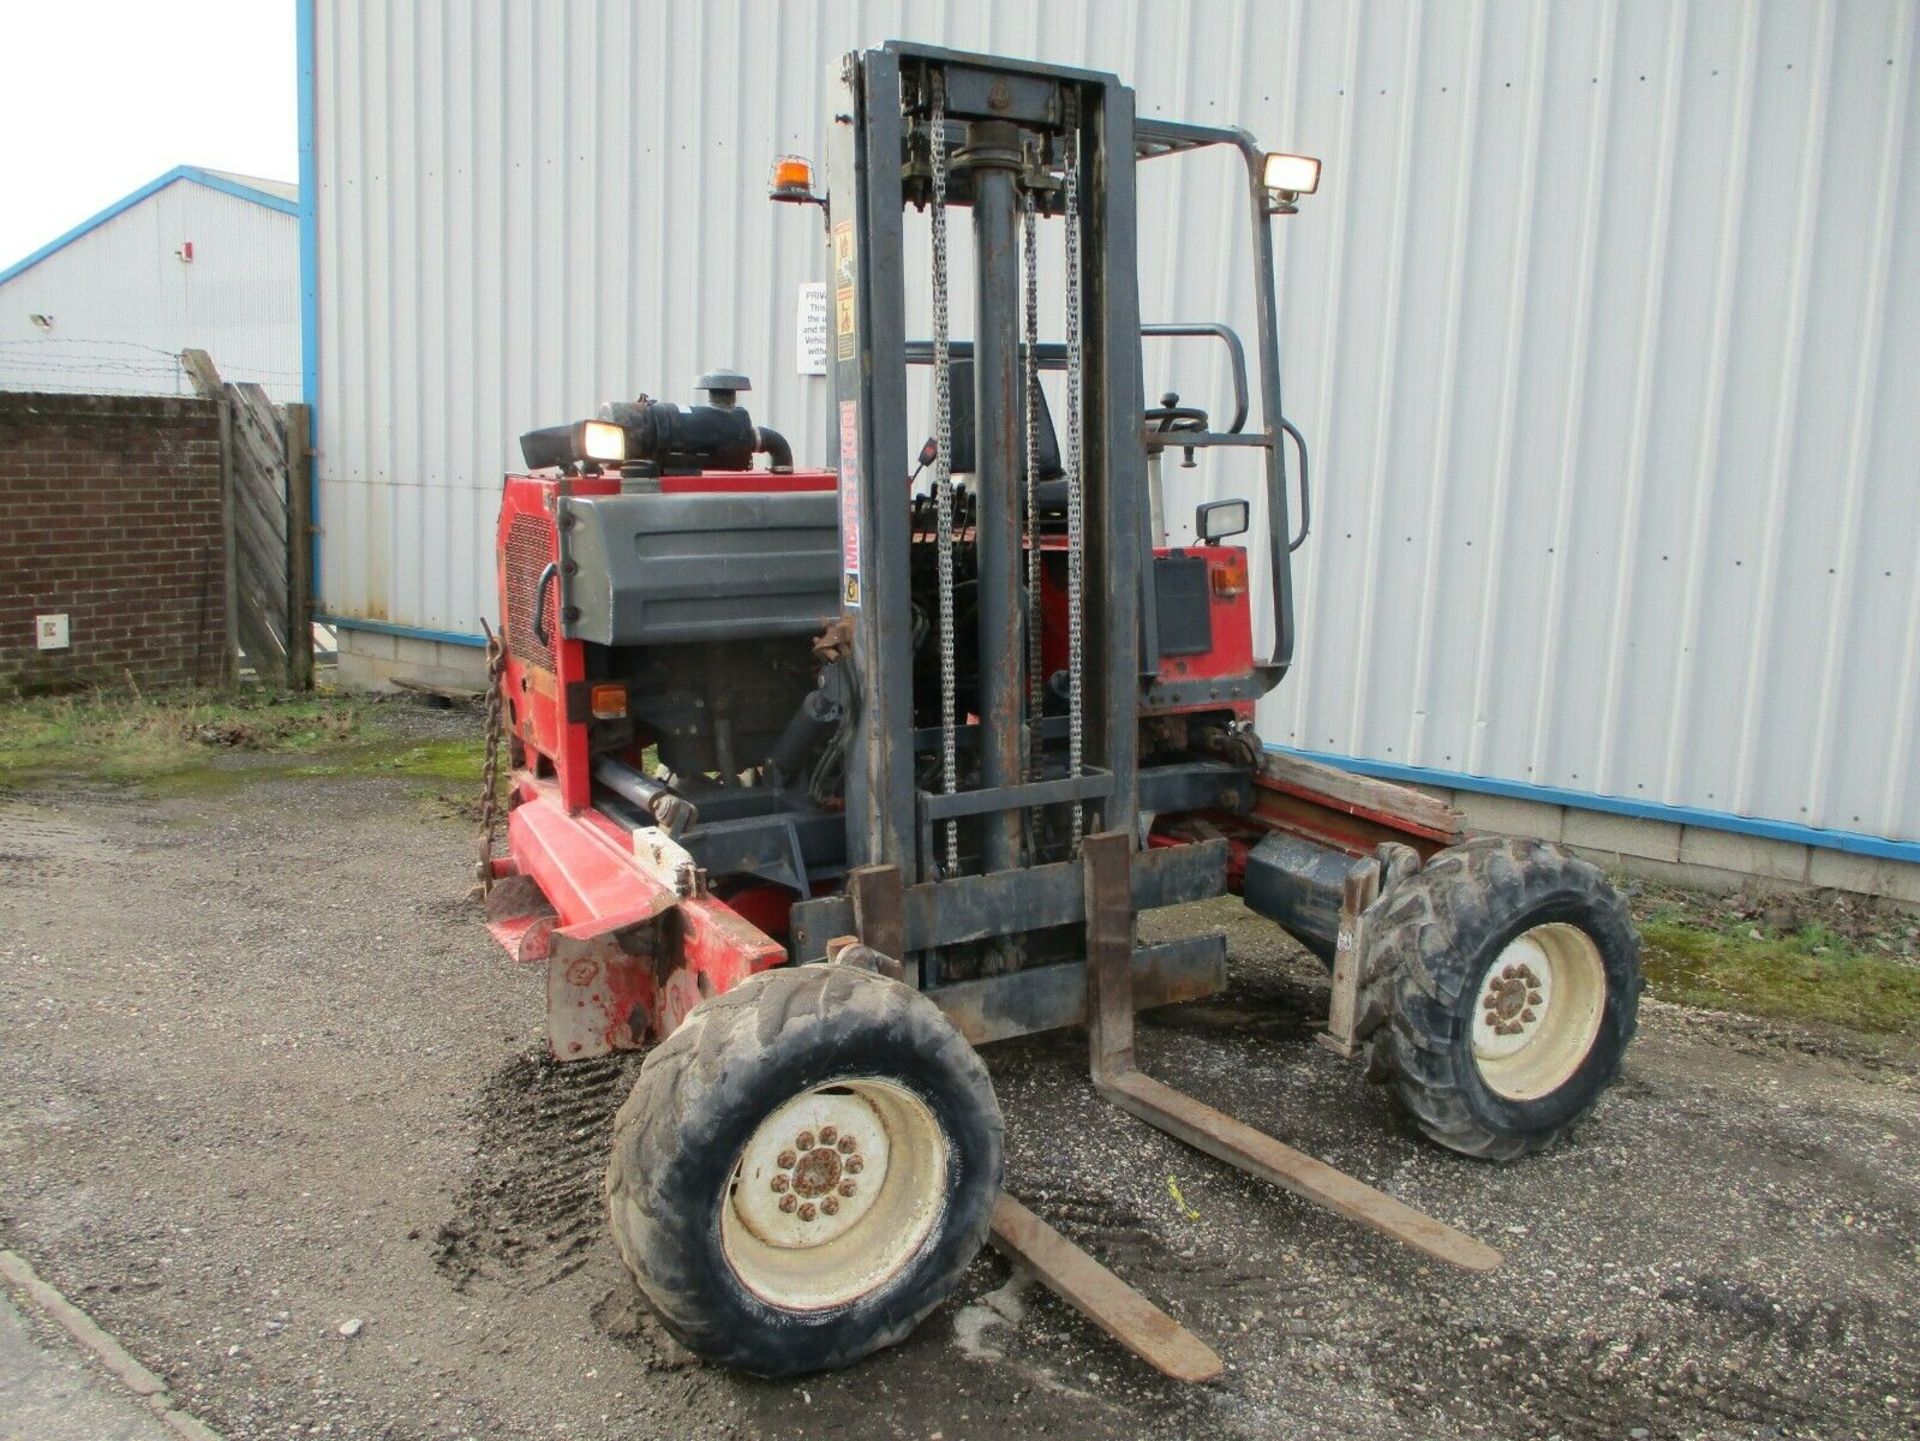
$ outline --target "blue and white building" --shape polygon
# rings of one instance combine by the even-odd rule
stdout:
[[[186,393],[192,390],[175,357],[188,347],[206,350],[226,380],[259,382],[276,402],[302,399],[298,186],[291,183],[183,165],[169,171],[0,272],[0,389],[103,393]]]
[[[500,477],[520,432],[640,391],[686,400],[703,369],[740,368],[755,381],[746,403],[816,464],[830,453],[828,382],[795,357],[799,288],[827,277],[818,229],[764,203],[767,163],[786,151],[822,157],[830,70],[841,52],[894,37],[1112,70],[1136,87],[1141,114],[1244,125],[1270,146],[1324,158],[1322,186],[1280,230],[1279,284],[1286,409],[1313,446],[1313,535],[1296,557],[1297,665],[1258,717],[1267,742],[1457,795],[1473,820],[1640,860],[1920,897],[1920,142],[1920,9],[1913,0],[1367,0],[1065,0],[1042,4],[810,0],[489,0],[424,7],[392,0],[299,0],[308,397],[317,409],[320,604],[340,625],[343,676],[481,676],[480,618],[494,609],[490,545]],[[1243,228],[1219,223],[1231,182],[1195,161],[1143,179],[1140,221],[1142,318],[1252,324]],[[1211,358],[1151,349],[1145,388],[1218,408],[1226,377]]]

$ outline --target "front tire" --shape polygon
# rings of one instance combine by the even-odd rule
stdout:
[[[1002,1180],[1002,1121],[984,1064],[935,1006],[912,988],[871,973],[832,965],[767,971],[702,1004],[649,1055],[615,1122],[607,1195],[615,1243],[641,1289],[675,1337],[704,1358],[772,1378],[846,1365],[902,1338],[951,1291],[985,1240]]]
[[[1375,1061],[1403,1110],[1423,1134],[1444,1147],[1471,1156],[1506,1161],[1545,1149],[1589,1111],[1618,1076],[1622,1056],[1635,1031],[1642,982],[1638,940],[1626,903],[1598,868],[1553,845],[1531,840],[1486,838],[1444,852],[1393,890],[1379,923],[1370,923],[1370,973],[1387,989],[1388,1019],[1375,1038]]]

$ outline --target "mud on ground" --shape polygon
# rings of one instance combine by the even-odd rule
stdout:
[[[539,1055],[543,978],[507,963],[461,898],[471,838],[465,822],[391,778],[321,773],[156,799],[116,790],[41,789],[0,803],[0,1235],[119,1336],[198,1413],[234,1438],[339,1437],[1034,1436],[1714,1437],[1920,1435],[1920,1061],[1911,1042],[1649,1006],[1623,1081],[1565,1148],[1507,1169],[1437,1153],[1397,1126],[1383,1094],[1310,1040],[1326,991],[1316,968],[1231,902],[1155,918],[1160,928],[1224,925],[1235,961],[1231,993],[1145,1022],[1142,1060],[1156,1074],[1506,1249],[1508,1264],[1490,1277],[1455,1276],[1209,1160],[1101,1104],[1085,1085],[1082,1036],[1016,1042],[988,1056],[1009,1125],[1010,1184],[1028,1203],[1217,1345],[1231,1369],[1216,1386],[1164,1384],[991,1253],[909,1342],[846,1373],[772,1385],[697,1366],[650,1322],[603,1233],[597,1194],[607,1125],[636,1068],[631,1057],[557,1068]]]

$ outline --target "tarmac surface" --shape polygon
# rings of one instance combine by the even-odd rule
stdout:
[[[1504,1249],[1507,1264],[1484,1278],[1452,1274],[1189,1150],[1099,1102],[1085,1083],[1084,1036],[1070,1033],[993,1048],[988,1058],[1008,1124],[1010,1189],[1217,1347],[1230,1367],[1220,1383],[1183,1389],[1160,1380],[992,1253],[909,1341],[847,1372],[774,1385],[696,1365],[653,1324],[606,1237],[598,1196],[608,1124],[635,1071],[632,1057],[556,1068],[540,1056],[544,977],[503,957],[464,898],[469,823],[392,779],[323,775],[265,779],[165,800],[117,790],[42,790],[0,800],[0,1236],[167,1382],[182,1403],[230,1438],[881,1437],[1887,1437],[1920,1435],[1920,1058],[1913,1045],[1649,1005],[1623,1080],[1565,1146],[1505,1169],[1439,1153],[1401,1126],[1380,1090],[1311,1041],[1326,986],[1315,965],[1230,901],[1154,919],[1160,930],[1224,925],[1235,965],[1229,993],[1143,1022],[1140,1054],[1148,1071]],[[0,1313],[0,1355],[9,1406],[108,1407],[83,1435],[117,1437],[111,1404],[11,1313]]]
[[[0,1292],[0,1441],[179,1441],[173,1432],[140,1401],[92,1369],[72,1341],[52,1328],[31,1320]]]

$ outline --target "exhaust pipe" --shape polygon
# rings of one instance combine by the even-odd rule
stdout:
[[[778,474],[792,473],[793,468],[793,457],[790,443],[778,431],[762,426],[755,429],[755,452],[768,455],[770,472]]]

